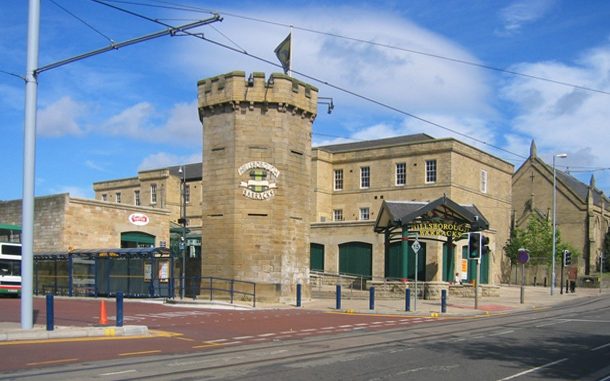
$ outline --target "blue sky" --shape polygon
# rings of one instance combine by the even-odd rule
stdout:
[[[517,169],[528,155],[531,140],[535,139],[539,155],[550,164],[553,153],[568,153],[568,159],[558,159],[558,166],[587,183],[593,173],[599,189],[610,191],[610,39],[610,2],[553,0],[505,1],[460,0],[355,2],[291,1],[227,1],[142,0],[110,2],[117,6],[175,25],[210,17],[209,10],[220,13],[224,21],[194,30],[213,40],[277,63],[273,51],[294,25],[293,70],[400,110],[394,111],[306,78],[300,78],[319,87],[321,96],[334,98],[335,110],[329,115],[322,104],[313,127],[314,145],[378,138],[424,132],[438,138],[454,137],[513,163]],[[39,78],[36,183],[36,195],[70,192],[73,196],[93,197],[92,182],[134,176],[138,170],[201,161],[202,138],[196,107],[197,80],[235,70],[281,72],[277,67],[190,36],[163,37],[41,73]],[[87,0],[42,0],[39,67],[109,45],[109,39],[119,42],[164,29],[160,25]],[[24,77],[26,64],[27,0],[1,0],[0,5],[0,110],[2,181],[0,200],[21,199],[22,188],[24,81],[5,72]],[[416,51],[570,83],[602,92],[575,88],[409,52]],[[426,123],[405,114],[411,114],[447,128]]]

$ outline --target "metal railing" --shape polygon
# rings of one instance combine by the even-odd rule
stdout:
[[[256,284],[255,282],[215,277],[188,277],[188,282],[185,286],[185,295],[195,299],[199,297],[208,297],[209,301],[220,300],[229,300],[231,304],[234,304],[235,300],[248,301],[252,302],[252,306],[256,308]]]

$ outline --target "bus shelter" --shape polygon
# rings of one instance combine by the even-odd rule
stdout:
[[[164,247],[147,247],[142,248],[93,249],[73,250],[67,252],[37,253],[34,257],[34,294],[41,294],[53,293],[55,295],[80,296],[113,296],[122,291],[125,297],[174,297],[174,257],[169,249]]]

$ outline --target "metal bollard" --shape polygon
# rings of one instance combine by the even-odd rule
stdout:
[[[336,287],[336,308],[337,310],[341,309],[341,285],[337,284]]]
[[[410,288],[407,288],[405,291],[405,311],[409,311],[411,310],[410,306],[411,296],[411,292]]]
[[[46,296],[46,330],[49,331],[53,331],[54,329],[54,299],[53,294],[49,293]]]
[[[443,289],[442,291],[441,289],[441,313],[446,313],[447,311],[447,290]]]
[[[118,327],[122,327],[123,325],[123,296],[123,292],[118,291],[116,295],[116,326]]]
[[[369,308],[370,310],[374,310],[375,306],[375,289],[374,287],[370,287],[369,292]]]
[[[297,284],[296,293],[296,307],[301,307],[302,288],[302,286],[301,284]]]

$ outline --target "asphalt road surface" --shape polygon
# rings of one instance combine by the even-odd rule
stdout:
[[[92,362],[82,361],[0,375],[0,379],[73,380],[336,380],[424,380],[428,381],[473,380],[610,380],[610,297],[605,296],[576,300],[556,308],[485,317],[454,320],[437,320],[408,324],[395,317],[369,316],[359,324],[357,319],[341,327],[327,320],[335,317],[360,319],[366,317],[323,313],[321,318],[328,325],[317,328],[301,328],[297,331],[286,328],[292,320],[316,321],[318,311],[282,311],[287,315],[269,316],[271,324],[267,326],[260,310],[249,316],[257,318],[258,322],[248,326],[249,332],[234,330],[232,340],[244,342],[230,345],[228,341],[205,340],[200,351],[165,355],[166,351],[136,354],[123,358]],[[165,338],[161,345],[175,345],[184,339],[200,340],[190,335]],[[238,313],[232,317],[238,321],[253,320]],[[277,339],[284,332],[292,337]],[[266,329],[253,331],[258,324]],[[250,342],[251,337],[265,340]]]
[[[228,310],[197,308],[134,301],[124,303],[124,325],[147,325],[153,334],[151,337],[112,337],[23,341],[15,342],[0,342],[0,372],[4,372],[104,360],[131,358],[154,355],[195,353],[262,343],[275,343],[322,335],[329,336],[342,333],[363,330],[374,331],[434,322],[439,319],[420,316],[366,314],[362,315],[298,309]],[[99,323],[100,301],[91,299],[55,299],[55,320],[57,325],[80,326],[93,326]],[[19,299],[0,299],[0,321],[19,321]],[[46,321],[44,299],[35,298],[35,323],[42,324]],[[108,320],[113,325],[115,320],[114,302],[107,302]]]

